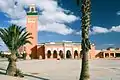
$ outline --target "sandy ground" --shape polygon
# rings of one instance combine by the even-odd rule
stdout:
[[[1,59],[0,60],[0,80],[79,80],[80,69],[81,65],[81,60],[59,60],[61,61],[53,60],[33,60],[19,61],[17,64],[18,67],[24,72],[25,76],[24,78],[18,78],[4,75],[6,69],[8,64],[8,62]],[[90,69],[91,80],[120,80],[120,60],[118,59],[114,59],[110,60],[106,59],[99,59],[97,60],[91,60],[89,61]]]

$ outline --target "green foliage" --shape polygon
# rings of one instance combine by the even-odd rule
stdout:
[[[25,59],[26,59],[27,54],[25,53],[22,54],[24,60]]]
[[[1,57],[4,58],[6,56],[3,54],[1,54]]]
[[[26,14],[28,15],[38,15],[38,13],[29,12],[29,13]]]
[[[4,42],[8,48],[11,52],[12,54],[17,52],[17,51],[19,48],[27,43],[30,43],[31,45],[31,43],[28,39],[33,37],[29,36],[32,35],[26,31],[25,32],[25,28],[23,28],[20,26],[19,26],[12,24],[10,27],[6,28],[2,29],[4,28],[0,28],[0,36],[1,38]]]
[[[2,55],[2,51],[0,51],[0,57]]]
[[[16,51],[16,56],[19,57],[19,53],[17,52]]]

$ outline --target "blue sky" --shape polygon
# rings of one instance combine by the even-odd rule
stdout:
[[[6,27],[13,23],[18,25],[25,26],[26,20],[26,10],[24,9],[28,8],[28,5],[32,4],[36,4],[36,5],[40,12],[39,18],[38,31],[38,43],[54,41],[56,42],[66,40],[66,41],[81,42],[80,31],[81,33],[81,27],[80,29],[81,24],[80,17],[81,17],[79,7],[76,5],[75,0],[60,0],[60,5],[58,5],[56,1],[50,0],[0,0],[0,26],[1,28]],[[92,2],[92,7],[91,22],[90,37],[90,41],[95,44],[97,49],[101,49],[106,48],[111,46],[116,47],[120,47],[120,37],[119,39],[120,31],[120,4],[119,6],[120,1],[118,0],[91,0]],[[1,44],[4,46],[3,42],[1,40]],[[1,48],[5,49],[4,47]],[[66,14],[69,13],[71,14]]]

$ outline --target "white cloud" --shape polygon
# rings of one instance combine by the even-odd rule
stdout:
[[[7,14],[7,16],[13,19],[25,17],[25,13],[26,15],[24,8],[23,10],[23,6],[21,5],[17,6],[15,5],[15,1],[13,0],[0,0],[0,10],[5,13]]]
[[[120,15],[120,11],[119,11],[115,14]]]
[[[116,26],[112,26],[110,29],[97,26],[93,26],[89,32],[90,35],[100,34],[104,33],[115,32],[120,32],[120,25]],[[76,32],[76,35],[81,35],[81,30],[78,32]]]
[[[69,34],[70,34],[75,30],[73,30],[69,27],[65,25],[65,23],[69,23],[73,22],[79,18],[72,14],[67,15],[69,14],[64,14],[66,13],[64,12],[68,10],[65,10],[64,9],[58,6],[57,1],[53,0],[0,0],[0,10],[5,13],[8,14],[6,15],[12,19],[10,22],[11,23],[17,24],[21,26],[26,26],[26,10],[25,12],[24,7],[29,5],[32,4],[36,4],[37,7],[41,10],[42,10],[41,15],[39,15],[39,31],[46,31],[53,32],[66,35]],[[15,2],[17,2],[16,6],[15,3]],[[44,25],[44,29],[42,28]]]
[[[62,11],[50,12],[44,11],[43,10],[42,15],[39,16],[39,19],[40,21],[45,22],[47,21],[51,23],[53,22],[64,23],[69,23],[74,21],[77,20],[77,17],[73,15],[67,15],[63,12]],[[43,20],[44,21],[42,21],[42,20]]]
[[[112,46],[116,44],[114,44],[102,44],[106,46]]]
[[[26,18],[21,18],[23,19],[11,20],[10,23],[17,24],[17,25],[25,27],[26,25]]]
[[[109,29],[97,26],[93,26],[93,28],[92,28],[90,33],[92,34],[101,33],[106,33],[110,32]]]
[[[98,34],[102,33],[106,33],[110,32],[109,29],[97,26],[93,26],[89,32],[90,35]],[[81,35],[81,30],[78,32],[76,32],[76,35]]]
[[[113,26],[110,30],[110,31],[119,32],[120,32],[120,25],[116,26]]]
[[[95,26],[94,25],[90,32],[92,34],[104,33],[113,32],[120,32],[120,25],[116,26],[112,26],[110,29],[101,27]]]
[[[77,32],[74,33],[77,35],[81,35],[81,30]]]
[[[73,31],[70,27],[69,29],[65,24],[56,23],[51,24],[41,25],[40,25],[38,29],[41,31],[55,32],[63,35],[70,34],[74,32],[74,29]]]

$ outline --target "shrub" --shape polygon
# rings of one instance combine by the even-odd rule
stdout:
[[[23,53],[22,55],[24,60],[25,58],[26,60],[26,55],[27,57],[26,53]]]

